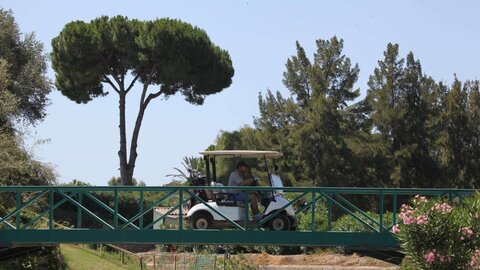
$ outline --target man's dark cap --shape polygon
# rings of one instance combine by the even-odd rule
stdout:
[[[244,160],[240,160],[237,164],[236,168],[239,169],[241,167],[248,167],[248,166]]]

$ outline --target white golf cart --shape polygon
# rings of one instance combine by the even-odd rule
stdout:
[[[192,202],[186,217],[186,221],[190,223],[193,229],[205,230],[204,229],[235,227],[232,223],[220,215],[219,213],[238,224],[245,224],[245,207],[248,207],[244,201],[236,201],[233,193],[229,193],[228,189],[222,190],[219,189],[215,190],[197,190],[197,192],[205,203],[196,201]],[[275,163],[275,159],[282,157],[282,153],[274,151],[227,150],[219,151],[206,151],[199,153],[204,156],[206,167],[206,177],[197,183],[197,185],[224,186],[217,182],[216,169],[216,158],[234,158],[238,159],[259,158],[264,159],[266,171],[268,176],[268,183],[273,187],[283,187],[283,184],[277,172],[277,166]],[[294,209],[291,205],[284,207],[290,202],[284,198],[282,190],[276,190],[265,192],[259,192],[261,195],[261,203],[265,209],[262,215],[262,220],[271,215],[276,214],[261,226],[267,227],[271,230],[279,231],[286,230],[295,230],[297,226]],[[273,161],[274,174],[270,173],[268,160]],[[275,211],[282,208],[285,208],[280,211]],[[212,173],[210,170],[210,164],[212,168]]]

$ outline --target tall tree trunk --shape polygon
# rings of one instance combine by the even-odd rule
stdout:
[[[136,160],[138,155],[136,150],[138,145],[138,139],[140,130],[144,115],[144,113],[148,104],[149,103],[142,102],[140,106],[136,121],[132,135],[131,143],[130,148],[130,153],[128,163],[128,167],[127,176],[130,180],[134,177],[133,176],[135,165]]]
[[[138,77],[135,78],[125,92],[123,85],[120,85],[120,136],[121,140],[120,143],[121,147],[119,152],[121,177],[123,185],[133,185],[133,176],[136,160],[138,155],[136,150],[137,148],[139,134],[145,111],[150,101],[162,94],[161,90],[154,94],[151,94],[146,97],[148,86],[150,83],[153,75],[156,70],[156,66],[154,66],[150,73],[147,81],[143,83],[143,88],[139,106],[139,110],[132,135],[128,164],[127,162],[125,117],[125,97]]]
[[[127,156],[126,133],[126,125],[125,113],[126,93],[122,89],[119,93],[119,116],[120,122],[119,120],[120,140],[120,149],[118,153],[120,162],[120,174],[122,181],[122,185],[131,185],[131,177],[129,177],[129,167],[127,161]]]

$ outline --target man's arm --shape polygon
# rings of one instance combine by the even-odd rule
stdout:
[[[254,178],[250,170],[249,168],[245,175],[243,179],[240,183],[240,186],[252,186],[256,180]]]
[[[240,186],[251,186],[254,182],[255,180],[252,178],[247,178],[245,179],[240,182]]]

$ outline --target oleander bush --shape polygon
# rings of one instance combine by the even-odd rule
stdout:
[[[392,228],[392,232],[397,236],[406,254],[415,265],[417,267],[423,269],[480,269],[480,196],[478,192],[473,197],[466,200],[462,205],[450,203],[440,199],[434,200],[428,200],[424,197],[416,196],[409,205],[402,205],[399,217],[400,223]]]

